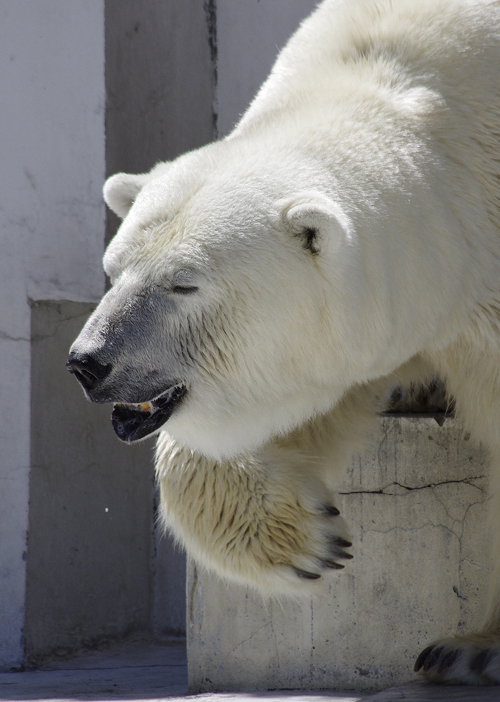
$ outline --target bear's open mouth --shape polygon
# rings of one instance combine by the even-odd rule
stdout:
[[[183,384],[178,384],[171,387],[166,391],[152,400],[137,404],[115,403],[111,417],[113,429],[118,437],[123,441],[131,443],[143,438],[156,431],[168,420],[175,408],[186,394],[188,388]]]

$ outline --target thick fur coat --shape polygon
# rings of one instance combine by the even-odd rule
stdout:
[[[289,41],[250,108],[229,137],[140,175],[117,174],[105,184],[105,200],[125,221],[105,254],[104,266],[114,284],[74,344],[68,364],[94,402],[116,402],[112,423],[120,438],[130,442],[158,432],[157,463],[165,522],[194,557],[226,578],[248,583],[263,593],[313,593],[317,579],[343,567],[350,556],[346,527],[335,505],[334,484],[350,455],[359,449],[387,392],[398,383],[422,383],[437,375],[444,380],[467,429],[488,447],[492,457],[493,555],[495,566],[489,609],[478,635],[437,641],[422,653],[416,664],[432,680],[473,683],[500,682],[500,3],[482,0],[325,0]]]

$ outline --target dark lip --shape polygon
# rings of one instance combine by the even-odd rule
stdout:
[[[155,399],[150,401],[151,411],[134,404],[115,403],[111,417],[112,426],[119,439],[127,443],[133,443],[150,435],[159,430],[166,422],[184,398],[187,392],[185,384],[177,384],[170,387]]]

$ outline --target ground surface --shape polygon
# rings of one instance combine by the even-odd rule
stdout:
[[[377,693],[358,693],[354,691],[289,692],[218,693],[187,696],[187,665],[184,645],[180,643],[137,641],[119,645],[105,650],[88,652],[73,658],[49,663],[37,670],[0,673],[0,701],[29,700],[52,700],[60,702],[81,700],[104,701],[135,700],[139,701],[166,700],[173,702],[255,702],[259,699],[298,702],[324,702],[331,700],[337,702],[453,702],[500,702],[500,687],[474,688],[438,686],[414,683]]]

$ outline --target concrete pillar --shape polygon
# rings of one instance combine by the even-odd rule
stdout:
[[[217,129],[219,137],[224,137],[230,132],[253,98],[268,74],[280,49],[305,17],[309,15],[317,4],[315,0],[231,0],[216,0],[216,48],[217,92],[216,97]]]
[[[106,166],[107,176],[121,171],[136,173],[150,170],[157,162],[167,160],[212,141],[214,134],[214,116],[213,111],[215,76],[209,41],[209,25],[210,15],[208,4],[200,0],[105,0],[106,32]],[[185,635],[185,577],[186,563],[184,553],[175,547],[169,536],[155,532],[155,565],[153,617],[153,628],[158,635]],[[153,440],[136,448],[151,471]],[[107,211],[107,241],[113,236],[119,223],[118,217]]]
[[[318,586],[318,597],[291,601],[266,601],[243,587],[226,584],[190,563],[188,579],[188,646],[190,691],[253,689],[366,689],[383,688],[407,681],[413,674],[413,663],[420,650],[441,635],[473,631],[481,616],[488,571],[486,519],[486,455],[469,441],[456,420],[448,419],[442,427],[431,417],[402,417],[381,417],[379,432],[362,456],[353,461],[340,488],[339,508],[350,526],[354,557],[341,572],[330,573]]]

